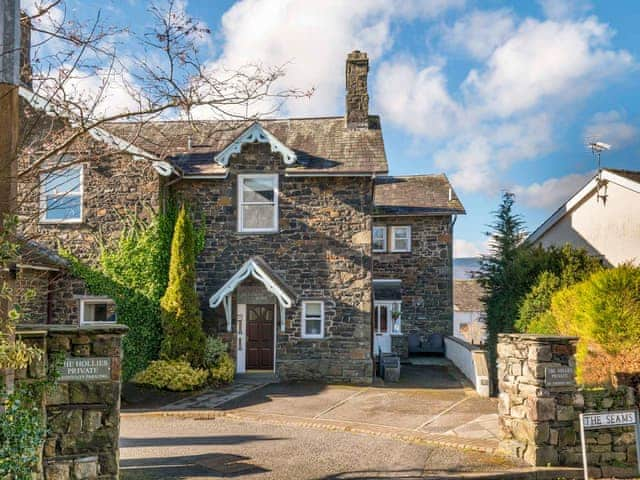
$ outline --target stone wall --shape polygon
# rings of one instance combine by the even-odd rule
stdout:
[[[372,381],[371,336],[371,226],[372,180],[366,177],[335,178],[279,176],[279,234],[250,234],[237,232],[237,174],[255,172],[282,172],[284,164],[278,154],[272,154],[267,144],[249,144],[230,162],[231,172],[226,180],[185,180],[172,185],[174,195],[188,201],[193,208],[195,221],[206,228],[205,250],[197,259],[197,289],[202,305],[206,329],[224,333],[226,324],[222,307],[213,312],[208,305],[209,298],[251,257],[258,255],[294,290],[298,297],[295,306],[287,310],[285,333],[277,329],[276,370],[281,379],[319,379],[327,381],[367,383]],[[301,302],[306,299],[320,299],[325,301],[325,337],[321,339],[301,339]],[[223,334],[231,341],[234,355],[236,335]],[[236,327],[234,307],[234,332]]]
[[[30,268],[18,268],[16,272],[15,293],[22,310],[23,316],[20,320],[20,324],[30,325],[59,324],[78,324],[80,319],[78,297],[90,294],[84,281],[74,277],[64,270],[42,270]]]
[[[566,367],[570,369],[570,377],[575,383],[575,349],[578,338],[519,334],[503,334],[499,336],[498,351],[499,410],[500,446],[502,450],[533,465],[582,466],[579,421],[579,413],[632,409],[636,406],[633,389],[626,387],[615,389],[579,389],[574,385],[550,386],[550,381],[545,380],[545,367]],[[595,477],[603,476],[608,477],[634,474],[636,460],[635,441],[632,427],[611,429],[586,430],[586,438],[590,476]]]
[[[418,333],[423,341],[433,332],[452,336],[453,330],[452,259],[452,237],[450,231],[450,216],[430,216],[426,217],[397,217],[392,219],[387,217],[374,218],[374,226],[411,226],[411,252],[399,253],[373,253],[373,279],[400,279],[402,292],[402,334]],[[387,241],[389,250],[392,229],[388,228]]]
[[[38,242],[56,252],[60,244],[84,260],[95,260],[101,241],[110,242],[118,239],[124,227],[136,217],[144,219],[149,217],[151,212],[158,210],[160,205],[160,179],[148,160],[134,160],[131,154],[110,151],[105,144],[86,135],[80,137],[65,153],[73,163],[83,165],[83,220],[79,223],[41,223],[40,218],[42,213],[40,193],[41,172],[54,168],[61,168],[61,160],[52,159],[21,178],[18,187],[19,214],[24,218],[21,224],[22,233],[28,238]],[[32,109],[22,102],[22,132],[28,132],[28,138],[21,140],[27,144],[22,146],[23,155],[19,160],[20,171],[27,171],[38,158],[38,152],[47,149],[62,135],[72,133],[60,119],[45,116]]]
[[[47,352],[46,363],[52,363],[59,357],[105,357],[109,359],[111,374],[110,379],[97,381],[60,381],[52,392],[47,394],[44,402],[47,418],[47,436],[43,451],[43,471],[47,480],[60,480],[119,479],[119,456],[118,451],[122,353],[120,340],[127,329],[122,325],[102,326],[79,326],[50,325],[43,331],[44,326],[22,327],[21,332],[29,337],[41,338],[41,345]],[[44,377],[47,368],[45,362],[35,362],[27,370],[16,373],[17,381],[26,381]]]

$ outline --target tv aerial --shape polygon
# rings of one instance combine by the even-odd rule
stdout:
[[[606,203],[607,197],[607,187],[606,183],[602,178],[602,171],[601,156],[602,152],[608,151],[611,149],[611,145],[601,141],[592,141],[588,143],[588,147],[590,148],[595,161],[596,160],[598,169],[597,178],[597,201],[602,199],[603,203]],[[601,193],[601,190],[604,190],[604,193]]]

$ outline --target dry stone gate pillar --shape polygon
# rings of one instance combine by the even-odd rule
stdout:
[[[514,334],[503,334],[498,336],[498,368],[500,449],[535,466],[582,466],[581,449],[579,430],[579,414],[584,412],[625,410],[637,407],[633,389],[622,386],[615,388],[578,389],[575,384],[575,350],[578,338],[572,337]],[[632,427],[586,431],[586,439],[590,477],[635,477],[636,467],[635,439]]]
[[[122,325],[87,326],[68,325],[38,325],[26,330],[22,328],[19,333],[25,340],[36,344],[46,352],[43,362],[36,362],[23,371],[18,372],[18,381],[28,381],[44,377],[47,367],[46,362],[51,362],[57,357],[65,358],[61,371],[62,376],[53,391],[45,396],[43,408],[46,413],[47,437],[44,443],[41,476],[46,480],[117,480],[119,476],[119,452],[118,448],[120,415],[122,339],[128,328]]]
[[[583,397],[577,393],[575,383],[575,361],[574,357],[577,338],[569,337],[511,334],[501,334],[498,338],[498,369],[500,449],[535,466],[564,465],[571,463],[566,454],[577,451],[579,460],[579,440],[576,429],[576,408],[583,406]]]

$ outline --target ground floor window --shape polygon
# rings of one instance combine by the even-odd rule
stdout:
[[[98,297],[80,298],[80,323],[116,323],[117,320],[116,305],[114,301],[108,298]]]
[[[376,334],[383,334],[387,333],[396,334],[401,334],[401,302],[376,302],[374,309],[375,331]]]
[[[323,338],[324,334],[324,304],[320,301],[305,301],[302,305],[302,338]]]

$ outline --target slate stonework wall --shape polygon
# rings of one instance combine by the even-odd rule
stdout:
[[[613,388],[578,389],[574,386],[546,387],[544,379],[544,367],[575,367],[575,338],[516,334],[499,336],[498,352],[499,408],[500,445],[503,450],[534,465],[544,466],[548,465],[581,466],[582,462],[579,432],[579,414],[583,412],[596,412],[631,409],[635,407],[634,390],[627,387]],[[633,428],[586,430],[586,438],[590,477],[619,477],[635,476],[636,455]]]
[[[275,234],[249,234],[237,232],[237,174],[255,172],[282,172],[283,163],[279,155],[271,154],[268,144],[252,144],[243,146],[243,151],[231,161],[231,174],[227,180],[193,180],[178,182],[172,188],[176,196],[187,200],[194,210],[195,222],[200,225],[202,214],[206,228],[206,246],[197,263],[197,289],[201,300],[206,328],[223,333],[227,326],[221,306],[215,313],[208,306],[208,298],[219,288],[252,256],[260,255],[298,295],[296,306],[287,310],[286,332],[281,332],[278,318],[276,365],[277,372],[282,380],[305,379],[321,379],[326,381],[368,383],[372,378],[371,341],[371,228],[372,180],[365,177],[339,178],[307,178],[279,177],[279,212],[280,232]],[[305,299],[325,299],[325,339],[301,339],[301,302]],[[222,334],[232,342],[235,356],[235,335]]]
[[[89,357],[109,357],[111,361],[111,379],[106,381],[86,382],[59,382],[53,391],[46,396],[44,402],[47,418],[47,436],[43,450],[43,470],[46,480],[107,480],[119,478],[118,451],[120,401],[120,380],[122,353],[121,348],[122,335],[126,332],[126,327],[117,325],[104,327],[48,326],[45,331],[21,330],[31,343],[36,343],[47,352],[46,361],[35,362],[27,369],[16,372],[16,381],[23,382],[41,379],[45,376],[46,364],[53,362],[56,356]]]
[[[67,223],[47,224],[38,222],[41,213],[39,184],[38,177],[23,178],[18,188],[21,206],[20,212],[26,219],[23,225],[23,232],[27,237],[36,241],[56,252],[60,244],[74,254],[85,260],[94,261],[99,251],[100,241],[112,242],[118,239],[125,226],[135,217],[144,219],[149,218],[150,213],[159,209],[160,201],[160,179],[147,160],[133,160],[131,155],[124,153],[105,154],[97,148],[95,153],[79,153],[77,158],[87,158],[83,171],[83,223]]]
[[[20,321],[21,324],[79,324],[79,303],[78,296],[89,295],[85,282],[81,279],[75,278],[65,271],[46,271],[27,268],[18,268],[16,275],[15,291],[23,312],[23,316]]]
[[[391,243],[391,226],[411,226],[412,245],[411,252],[401,253],[373,253],[373,279],[402,279],[402,334],[418,333],[424,341],[432,332],[452,336],[453,322],[452,269],[452,237],[450,231],[450,216],[430,216],[428,217],[400,217],[396,218],[380,217],[374,218],[374,225],[384,225],[388,227],[387,241],[389,250]],[[403,342],[393,341],[394,347],[402,348]]]

